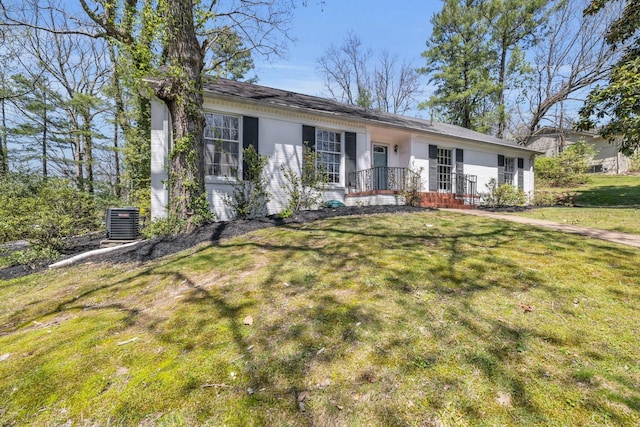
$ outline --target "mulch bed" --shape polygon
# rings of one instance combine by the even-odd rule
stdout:
[[[404,212],[414,212],[434,210],[430,208],[421,208],[406,206],[385,205],[385,206],[350,207],[328,208],[318,210],[297,212],[290,217],[283,219],[272,216],[248,220],[240,220],[210,223],[202,226],[190,233],[171,236],[166,236],[141,242],[137,245],[94,256],[87,259],[93,262],[126,263],[133,262],[145,262],[179,252],[205,242],[216,244],[222,240],[240,236],[256,230],[290,224],[302,224],[334,217]],[[104,239],[104,235],[97,234],[75,237],[72,244],[64,251],[65,259],[77,254],[99,248],[100,241]],[[35,265],[19,265],[0,269],[0,280],[7,280],[28,275],[46,269],[51,262],[47,260],[43,260]]]

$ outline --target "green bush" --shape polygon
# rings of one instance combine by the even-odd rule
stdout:
[[[160,218],[153,221],[141,230],[141,233],[144,238],[152,238],[177,234],[184,230],[186,227],[186,220],[181,220],[173,216],[170,216],[165,218]]]
[[[583,141],[568,146],[562,153],[555,157],[536,157],[534,166],[537,180],[542,186],[553,187],[568,187],[586,183],[588,179],[586,173],[589,167],[590,161],[595,153],[595,149]]]
[[[323,199],[323,190],[328,182],[328,176],[322,169],[317,166],[318,158],[318,154],[310,149],[305,144],[302,162],[301,173],[299,174],[290,167],[281,166],[281,170],[283,174],[285,181],[283,188],[288,197],[288,204],[287,209],[293,212],[309,209],[316,209],[321,206]]]
[[[242,219],[255,217],[265,215],[267,211],[267,204],[271,198],[268,189],[268,182],[264,174],[264,170],[268,162],[268,156],[258,154],[252,145],[243,150],[243,159],[248,168],[244,172],[246,179],[239,179],[233,183],[233,196],[224,198],[224,203],[232,209],[236,218]]]
[[[76,189],[69,181],[59,178],[49,178],[45,180],[35,175],[12,174],[0,181],[0,216],[4,219],[0,225],[0,243],[24,239],[28,241],[34,250],[44,249],[58,251],[64,249],[68,237],[87,233],[98,229],[102,220],[103,214],[97,210],[92,196]]]
[[[498,185],[496,179],[494,177],[485,185],[489,191],[483,195],[482,203],[487,206],[492,207],[519,206],[524,206],[527,202],[527,198],[523,191],[510,184],[505,183]]]
[[[534,194],[534,199],[533,203],[537,206],[554,206],[558,205],[567,206],[573,206],[575,198],[577,194],[576,192],[561,192],[545,190],[536,190]]]

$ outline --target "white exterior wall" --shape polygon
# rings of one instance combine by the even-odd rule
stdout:
[[[356,167],[360,171],[360,165],[366,162],[371,154],[366,150],[368,138],[364,128],[357,128],[344,123],[314,120],[310,117],[295,116],[290,118],[272,113],[274,112],[255,110],[249,111],[236,107],[223,106],[212,103],[205,103],[205,110],[241,116],[245,115],[258,118],[258,150],[261,155],[266,155],[269,159],[265,170],[266,178],[269,183],[270,200],[267,206],[267,214],[275,214],[285,209],[288,203],[288,197],[285,190],[286,181],[280,165],[286,165],[299,175],[301,172],[303,156],[302,131],[303,124],[321,129],[342,133],[341,183],[329,184],[329,188],[324,192],[323,200],[338,200],[345,203],[345,173],[344,132],[356,132],[356,148],[358,156]],[[232,219],[233,212],[224,202],[226,195],[232,196],[233,190],[231,179],[210,176],[205,178],[205,186],[211,208],[220,222]]]
[[[523,185],[523,190],[525,194],[531,197],[534,191],[533,168],[533,159],[530,153],[516,151],[507,147],[486,146],[486,150],[479,149],[476,144],[469,144],[462,141],[448,141],[443,138],[436,138],[429,140],[422,138],[414,138],[411,143],[410,167],[416,172],[421,171],[422,187],[424,192],[429,190],[429,158],[428,148],[430,144],[453,150],[452,154],[455,171],[455,149],[463,149],[464,155],[463,170],[454,172],[477,176],[477,192],[481,194],[487,191],[486,185],[492,178],[498,180],[498,154],[514,158],[524,158],[524,163],[522,173],[524,174]],[[516,168],[515,184],[517,184],[517,175],[520,171]]]
[[[170,135],[171,129],[168,110],[164,104],[157,100],[152,99],[151,104],[151,192],[151,219],[163,218],[167,216],[168,193],[165,184],[167,177],[168,158]]]
[[[410,146],[411,153],[409,158],[410,160],[408,166],[415,172],[420,174],[421,180],[421,187],[422,191],[428,191],[429,162],[428,157],[428,146],[429,144],[416,139],[412,139]]]
[[[204,110],[239,116],[258,117],[258,141],[259,153],[269,157],[266,172],[271,199],[267,207],[269,215],[283,211],[287,204],[287,196],[284,189],[285,181],[281,168],[281,164],[291,168],[300,175],[303,155],[302,132],[303,125],[342,133],[341,182],[330,187],[324,194],[324,200],[337,200],[345,202],[345,167],[344,132],[356,132],[356,171],[372,168],[372,144],[382,143],[388,146],[388,166],[393,167],[407,167],[416,172],[421,172],[422,191],[429,191],[429,144],[452,149],[455,163],[455,148],[464,149],[464,162],[463,173],[478,176],[477,191],[481,193],[486,191],[485,185],[492,178],[497,178],[497,155],[501,154],[507,157],[524,157],[524,192],[533,195],[533,167],[531,153],[510,148],[445,137],[417,135],[402,130],[367,127],[362,124],[353,124],[341,119],[323,118],[305,113],[284,112],[271,108],[226,101],[216,102],[206,99]],[[151,160],[152,202],[152,218],[165,217],[168,197],[164,182],[167,177],[167,159],[170,146],[170,125],[168,111],[162,102],[153,99],[152,104]],[[228,220],[232,218],[232,211],[224,202],[225,197],[232,194],[233,189],[229,178],[208,176],[205,180],[205,187],[210,205],[218,220]],[[398,202],[395,196],[382,196],[372,202],[383,203]],[[365,200],[352,199],[349,204],[365,203]],[[398,152],[393,151],[398,143]],[[371,138],[376,133],[378,139]],[[242,119],[239,127],[242,132]]]

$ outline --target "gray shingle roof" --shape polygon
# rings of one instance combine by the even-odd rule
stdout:
[[[207,78],[204,82],[204,92],[208,94],[232,98],[240,98],[247,101],[291,109],[304,110],[311,113],[317,113],[341,118],[368,122],[374,124],[396,127],[407,131],[422,132],[460,138],[468,140],[515,148],[525,151],[534,152],[539,152],[519,145],[515,142],[497,138],[458,126],[430,121],[398,115],[346,104],[332,100],[258,85],[219,78]]]

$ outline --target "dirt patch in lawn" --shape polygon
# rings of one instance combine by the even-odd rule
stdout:
[[[248,220],[209,223],[190,233],[164,237],[143,241],[137,245],[94,256],[87,259],[96,262],[109,262],[114,263],[145,262],[183,251],[199,244],[207,242],[215,244],[222,240],[237,237],[253,231],[266,228],[291,224],[302,224],[334,217],[360,215],[384,214],[388,213],[425,211],[434,209],[405,206],[388,205],[384,206],[350,207],[328,208],[318,210],[297,212],[290,217],[283,219],[272,216]],[[104,237],[100,233],[74,238],[71,245],[65,250],[63,259],[98,248]],[[18,265],[0,269],[0,280],[7,280],[28,275],[46,269],[51,260],[43,260],[33,265]]]

